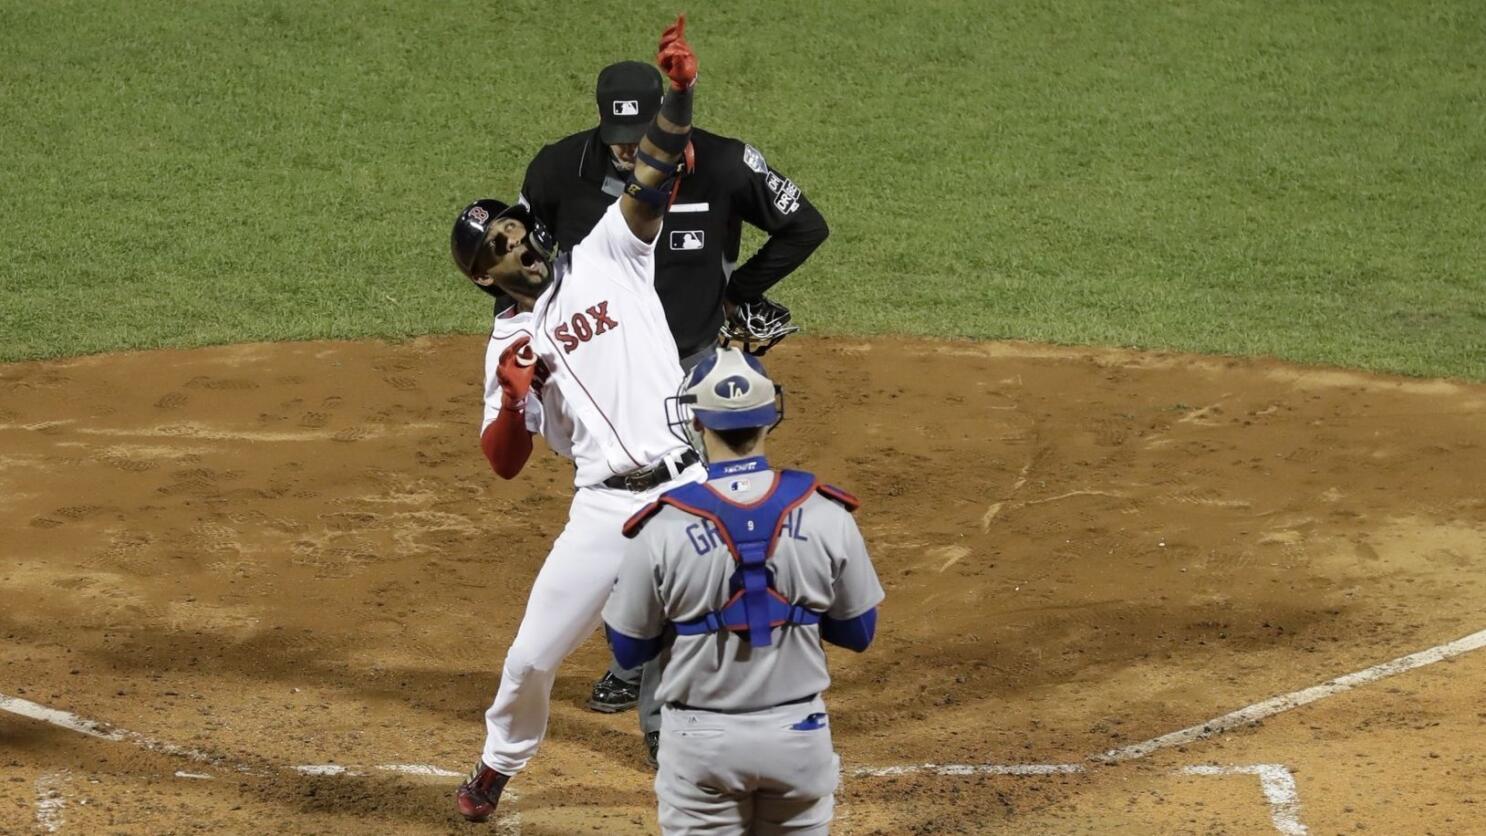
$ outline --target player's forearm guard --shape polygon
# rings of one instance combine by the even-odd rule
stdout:
[[[673,87],[665,91],[660,114],[677,126],[683,126],[690,129],[693,116],[692,111],[693,96],[692,89],[678,90]]]
[[[660,115],[674,125],[686,129],[681,133],[672,133],[662,129],[657,121],[652,122],[647,131],[646,137],[660,150],[667,155],[680,155],[689,141],[692,117],[692,89],[680,90],[667,89],[663,99]]]

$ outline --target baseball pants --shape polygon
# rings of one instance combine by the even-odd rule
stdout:
[[[634,513],[664,492],[685,482],[705,479],[705,468],[695,464],[672,481],[642,494],[601,487],[582,487],[575,493],[566,525],[555,541],[533,584],[521,624],[505,658],[499,689],[485,716],[487,735],[481,758],[486,765],[509,776],[524,768],[544,737],[548,720],[551,690],[559,664],[600,626],[602,608],[617,578],[627,541],[622,534],[622,524]]]
[[[739,714],[684,709],[668,705],[663,708],[659,768],[655,781],[660,826],[665,836],[696,834],[718,836],[827,834],[834,810],[834,793],[838,785],[840,764],[835,754],[822,700],[818,696],[810,702]]]

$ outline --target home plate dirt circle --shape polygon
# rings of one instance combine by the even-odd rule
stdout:
[[[1486,387],[1220,358],[969,342],[793,338],[766,359],[787,392],[787,418],[769,444],[774,463],[811,469],[863,497],[859,519],[888,591],[877,643],[864,655],[833,652],[832,726],[846,769],[835,833],[1334,832],[1462,832],[1486,803],[1479,694],[1486,685],[1486,654],[1464,652],[1205,738],[1146,752],[1138,743],[1486,630]],[[262,344],[0,365],[0,694],[129,732],[98,737],[16,712],[0,712],[0,831],[220,832],[468,832],[452,813],[452,786],[479,751],[481,720],[530,583],[567,512],[572,468],[540,448],[520,480],[501,482],[478,453],[483,338],[441,337],[398,343]],[[605,717],[581,709],[590,682],[607,658],[597,637],[559,675],[548,742],[514,789],[497,833],[654,832],[651,777],[633,715]],[[1097,761],[1109,751],[1139,751],[1127,760]],[[1072,764],[1080,769],[988,768]]]

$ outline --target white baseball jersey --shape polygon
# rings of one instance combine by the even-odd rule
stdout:
[[[577,466],[575,484],[581,488],[652,464],[687,446],[668,430],[664,399],[675,394],[683,376],[674,340],[654,288],[654,244],[636,239],[622,215],[619,201],[610,206],[591,233],[555,264],[553,285],[538,299],[532,316],[533,348],[551,372],[545,391],[560,390],[566,414],[571,417],[571,455]]]
[[[523,337],[531,340],[533,314],[511,307],[497,315],[487,347],[485,360],[484,411],[481,432],[498,418],[503,394],[496,374],[501,354],[513,343]],[[541,386],[534,384],[525,401],[525,421],[527,430],[541,435],[551,450],[563,456],[572,459],[573,418],[566,410],[562,392],[555,386]]]

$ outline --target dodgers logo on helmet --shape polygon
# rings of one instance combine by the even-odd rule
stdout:
[[[737,375],[732,375],[718,382],[713,388],[715,395],[728,400],[733,400],[747,396],[750,390],[750,385],[744,377]]]

